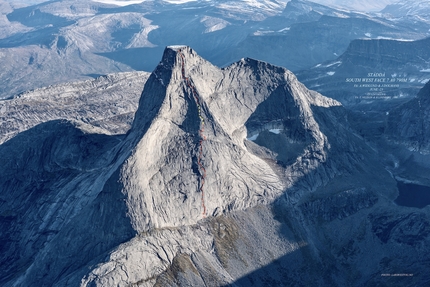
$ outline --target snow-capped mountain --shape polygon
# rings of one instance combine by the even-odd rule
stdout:
[[[349,127],[344,109],[339,102],[309,90],[287,69],[247,58],[221,69],[204,60],[191,47],[171,46],[165,49],[162,60],[146,81],[131,129],[126,135],[106,135],[92,125],[76,121],[57,120],[46,122],[18,134],[0,146],[1,169],[0,186],[1,261],[0,282],[1,286],[157,286],[208,285],[259,286],[263,284],[322,285],[338,286],[389,284],[393,279],[405,286],[423,285],[430,280],[425,264],[429,259],[430,224],[427,209],[412,209],[395,206],[393,202],[397,195],[396,183],[379,159],[381,155]],[[404,278],[386,278],[379,274],[393,274],[399,270],[412,275]]]

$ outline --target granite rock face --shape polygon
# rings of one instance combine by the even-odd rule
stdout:
[[[109,135],[87,122],[60,120],[46,122],[18,134],[0,146],[1,169],[0,216],[1,231],[0,284],[6,286],[247,286],[279,285],[300,286],[309,284],[339,286],[393,283],[380,277],[385,272],[414,272],[418,275],[398,285],[411,286],[430,281],[421,262],[428,261],[429,234],[420,232],[428,226],[428,209],[410,211],[393,205],[397,192],[395,181],[378,161],[378,154],[348,127],[346,114],[340,103],[307,89],[286,69],[250,59],[243,59],[223,69],[212,65],[187,46],[170,46],[165,49],[161,62],[147,80],[130,130],[124,135]],[[398,251],[399,244],[405,247],[406,253]]]

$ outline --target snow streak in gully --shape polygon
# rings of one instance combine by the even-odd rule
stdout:
[[[198,165],[201,172],[200,188],[199,189],[201,193],[201,201],[203,210],[201,215],[206,218],[206,208],[204,198],[204,186],[206,175],[206,171],[202,163],[202,157],[203,149],[202,145],[206,138],[204,135],[204,127],[205,123],[204,119],[202,115],[202,110],[199,99],[196,89],[189,78],[185,76],[185,59],[184,55],[179,48],[178,52],[181,58],[182,77],[186,84],[190,89],[197,106],[198,110],[198,114],[200,119],[200,125],[199,134],[200,138],[199,143],[199,153],[197,159]]]

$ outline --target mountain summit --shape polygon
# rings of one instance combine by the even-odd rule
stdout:
[[[303,160],[309,160],[313,167],[325,160],[325,153],[328,148],[325,136],[319,129],[311,109],[312,105],[324,107],[339,106],[338,102],[309,91],[300,84],[292,73],[284,69],[250,59],[244,59],[225,69],[219,69],[201,58],[190,47],[172,46],[166,49],[162,60],[149,79],[142,95],[130,136],[136,134],[138,142],[122,172],[131,179],[126,188],[132,202],[142,201],[140,209],[134,209],[130,214],[134,217],[137,231],[146,231],[154,227],[175,226],[194,223],[206,215],[216,215],[232,209],[242,209],[261,203],[266,203],[281,193],[291,182],[284,177],[280,178],[268,162],[248,151],[245,139],[270,130],[282,131],[278,136],[293,146],[296,152],[279,151],[279,161],[283,161],[288,174],[302,171]],[[265,144],[277,141],[272,139]],[[317,152],[320,157],[313,157]],[[128,176],[137,174],[142,176]]]
[[[101,134],[89,124],[67,121],[47,122],[19,134],[0,146],[0,156],[4,161],[0,171],[1,256],[0,283],[4,286],[174,286],[181,285],[204,286],[257,286],[290,282],[294,285],[327,284],[334,286],[356,285],[381,282],[382,260],[385,268],[394,268],[399,263],[383,259],[394,252],[394,244],[405,244],[405,253],[396,256],[414,270],[421,270],[413,261],[419,255],[428,254],[429,233],[415,233],[423,226],[430,226],[425,210],[411,213],[391,209],[397,193],[395,182],[379,162],[377,153],[349,128],[345,112],[340,103],[307,89],[286,69],[251,59],[243,59],[223,69],[211,65],[188,46],[168,46],[161,61],[146,82],[132,126],[127,135],[113,136]]]

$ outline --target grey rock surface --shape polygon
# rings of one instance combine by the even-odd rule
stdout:
[[[379,154],[349,127],[346,112],[340,103],[308,89],[288,70],[252,59],[243,59],[223,69],[212,65],[187,46],[170,46],[165,49],[162,60],[146,82],[132,126],[127,135],[107,135],[90,124],[61,120],[47,122],[20,133],[0,146],[1,169],[0,216],[1,232],[0,283],[4,286],[201,286],[348,286],[381,285],[408,286],[425,285],[430,282],[426,264],[429,260],[429,208],[413,209],[396,206],[393,202],[398,193],[395,181],[379,160]],[[411,277],[382,277],[386,273],[414,273]]]
[[[101,132],[108,134],[124,134],[129,130],[137,108],[140,95],[149,73],[143,72],[126,72],[97,77],[97,79],[60,84],[25,92],[13,99],[0,101],[0,144],[10,139],[19,133],[45,122],[58,119],[78,121],[91,124]]]

